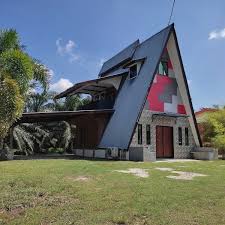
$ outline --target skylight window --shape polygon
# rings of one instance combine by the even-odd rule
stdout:
[[[130,69],[129,73],[130,75],[130,79],[132,79],[136,77],[138,72],[137,71],[137,64],[135,64],[131,66]]]

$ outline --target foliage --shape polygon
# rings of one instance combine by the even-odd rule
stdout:
[[[64,99],[54,99],[54,98],[57,93],[53,92],[43,92],[39,93],[30,93],[28,99],[27,97],[26,106],[26,112],[31,112],[50,111],[74,111],[78,109],[83,105],[87,104],[90,102],[90,98],[83,98],[82,99],[80,95],[77,95],[69,96]]]
[[[0,138],[4,138],[7,134],[8,130],[12,124],[16,121],[16,119],[20,117],[22,113],[24,104],[23,98],[19,92],[19,88],[15,80],[7,78],[3,79],[5,80],[0,81]]]
[[[217,111],[209,114],[206,121],[204,122],[203,127],[204,125],[203,141],[209,142],[213,144],[212,145],[221,150],[225,150],[225,109],[221,109]]]
[[[71,140],[71,129],[68,123],[64,121],[59,122],[43,123],[32,123],[34,124],[25,123],[18,125],[13,128],[13,136],[16,143],[16,147],[20,152],[25,154],[30,155],[34,153],[47,153],[50,147],[55,149],[60,148],[64,151],[68,148]]]
[[[24,96],[26,95],[28,90],[30,81],[33,77],[33,64],[31,59],[28,55],[23,52],[19,50],[9,50],[11,51],[6,51],[1,54],[0,58],[1,78],[4,79],[5,77],[9,77],[17,82],[18,85],[20,90],[20,94]]]
[[[42,130],[41,126],[34,124],[23,123],[23,124],[18,125],[13,128],[13,137],[15,141],[17,149],[21,152],[27,154],[25,155],[30,155],[34,153],[35,151],[35,147],[41,147],[43,137],[49,136],[49,133],[43,129]]]
[[[70,143],[71,139],[71,129],[70,124],[64,121],[60,121],[58,122],[54,122],[44,123],[43,122],[41,127],[45,130],[46,130],[51,134],[48,136],[52,138],[50,139],[54,139],[56,140],[53,147],[57,147],[67,149]],[[47,149],[48,146],[52,147],[52,145],[51,143],[50,145],[48,140],[47,143],[45,139],[45,144],[43,144],[42,148]]]
[[[3,139],[6,135],[10,127],[21,115],[23,111],[25,98],[29,85],[29,83],[33,76],[33,66],[32,59],[24,52],[22,50],[18,35],[15,30],[2,30],[0,33],[0,135],[1,143],[3,143]],[[1,149],[3,146],[1,144]]]
[[[28,96],[26,103],[26,112],[31,112],[48,111],[52,111],[52,109],[50,107],[49,102],[53,97],[55,95],[50,92],[43,92],[41,93],[30,93]]]
[[[80,96],[78,95],[72,95],[74,96],[70,96],[66,97],[64,101],[62,100],[55,100],[54,105],[55,103],[55,111],[73,111],[79,108],[82,104],[82,100]]]
[[[225,135],[224,134],[222,135],[219,134],[217,135],[212,139],[213,141],[214,146],[220,150],[225,151]]]
[[[48,69],[37,60],[30,57],[24,50],[24,46],[21,45],[19,37],[16,31],[12,29],[0,30],[0,142],[1,144],[0,149],[2,152],[4,145],[4,139],[9,129],[16,120],[20,118],[24,109],[26,99],[30,89],[39,87],[38,85],[46,92],[48,88],[49,82],[49,73]],[[25,151],[27,151],[27,154],[33,151],[32,139],[32,135],[30,135],[24,130],[24,126],[17,126],[14,130],[14,135],[17,139],[18,146],[26,146]],[[19,141],[21,142],[19,145]]]
[[[1,151],[0,152],[0,161],[3,160],[1,161],[9,160],[13,160],[14,152],[13,153],[12,149],[9,148],[8,145],[4,145],[4,149]]]
[[[62,148],[57,148],[51,147],[48,149],[48,153],[57,153],[62,154],[66,151]]]
[[[48,91],[50,79],[51,77],[49,69],[38,61],[39,60],[34,59],[33,62],[34,73],[33,76],[33,80],[30,86],[31,86],[31,88],[40,90],[45,93],[46,92]]]
[[[7,29],[3,30],[0,30],[0,53],[5,51],[17,49],[21,49],[22,47],[20,43],[19,37],[16,31],[17,30],[11,29]]]

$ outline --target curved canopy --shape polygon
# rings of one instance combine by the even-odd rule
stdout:
[[[76,84],[70,88],[61,93],[55,97],[57,99],[65,97],[69,95],[80,94],[88,94],[92,95],[98,93],[104,92],[105,90],[113,87],[117,90],[119,89],[120,83],[122,79],[122,76],[127,75],[129,70],[127,69],[119,69],[102,78],[95,79],[82,82]]]

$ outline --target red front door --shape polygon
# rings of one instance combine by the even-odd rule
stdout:
[[[156,157],[159,158],[171,158],[174,156],[173,145],[173,127],[161,126],[157,126],[156,129]]]

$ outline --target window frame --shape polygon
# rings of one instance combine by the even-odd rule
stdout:
[[[157,71],[159,75],[166,76],[168,76],[168,61],[166,60],[160,60],[158,68],[158,71]],[[163,72],[164,73],[160,73],[160,64],[162,66]],[[166,69],[164,68],[164,64],[166,64]]]
[[[142,134],[143,136],[142,128],[142,124],[138,124],[138,144],[141,145],[142,145],[143,141]]]
[[[178,145],[182,146],[183,144],[183,138],[182,131],[182,127],[178,127]]]
[[[137,63],[134,64],[129,67],[129,78],[132,79],[136,78],[138,74],[138,67]],[[136,75],[131,77],[131,69],[134,67],[136,67]]]
[[[151,128],[150,124],[146,124],[146,143],[147,145],[151,145]]]
[[[188,127],[185,127],[185,146],[189,146],[190,142],[189,144],[189,131]]]

